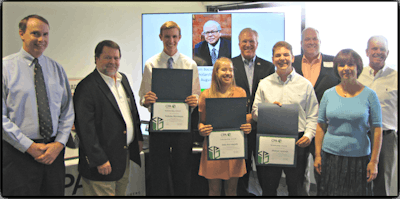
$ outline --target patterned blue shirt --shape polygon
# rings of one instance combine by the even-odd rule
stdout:
[[[8,56],[3,59],[2,77],[3,81],[2,88],[2,93],[3,139],[22,152],[25,152],[33,142],[32,139],[43,139],[39,132],[38,113],[34,83],[34,66],[33,61],[34,57],[21,48],[19,52]],[[55,141],[59,142],[65,145],[68,139],[74,120],[74,112],[72,102],[72,96],[67,76],[62,66],[53,60],[43,55],[41,55],[38,59],[42,69],[47,92],[52,120],[53,132],[52,137],[56,136]]]

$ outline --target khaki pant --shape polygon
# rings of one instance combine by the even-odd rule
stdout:
[[[129,157],[129,153],[128,152],[127,158],[127,162],[125,171],[123,176],[120,180],[116,181],[95,181],[89,180],[83,177],[82,176],[83,195],[86,196],[126,196],[126,192],[129,181],[130,161]]]

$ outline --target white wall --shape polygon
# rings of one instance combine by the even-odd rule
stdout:
[[[7,1],[2,3],[3,8],[2,23],[3,21],[2,57],[18,52],[23,44],[18,34],[18,24],[21,19],[31,14],[37,14],[42,16],[48,20],[50,25],[50,40],[49,45],[44,54],[52,58],[60,63],[64,67],[69,78],[83,78],[95,69],[94,60],[94,51],[95,47],[100,41],[108,39],[112,40],[119,44],[121,48],[121,58],[120,71],[126,74],[133,90],[137,103],[139,99],[138,92],[140,87],[141,79],[142,46],[141,17],[142,13],[160,13],[183,12],[206,12],[206,6],[200,2],[13,2]],[[148,110],[138,105],[139,113],[142,120],[149,120],[150,116]],[[159,45],[162,45],[161,40]]]
[[[321,42],[321,52],[335,56],[341,50],[347,48],[352,48],[362,57],[364,66],[368,66],[369,60],[366,54],[367,42],[370,37],[374,35],[384,35],[388,40],[389,55],[386,60],[386,64],[398,71],[398,1],[390,2],[305,2],[305,23],[306,27],[314,27],[320,32]]]

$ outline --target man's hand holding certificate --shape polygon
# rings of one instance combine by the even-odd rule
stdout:
[[[257,145],[258,157],[256,162],[258,165],[279,166],[296,167],[296,143],[300,146],[309,145],[308,139],[298,139],[298,108],[296,104],[282,104],[279,102],[274,102],[273,104],[269,103],[263,103],[259,104],[258,114],[259,114],[257,126],[258,131],[257,136]]]

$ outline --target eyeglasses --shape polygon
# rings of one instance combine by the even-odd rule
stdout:
[[[211,34],[209,33],[214,34],[215,34],[219,32],[218,30],[215,30],[211,31],[203,32],[204,35]]]

